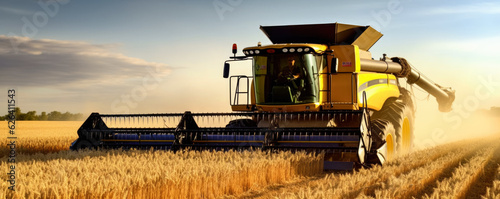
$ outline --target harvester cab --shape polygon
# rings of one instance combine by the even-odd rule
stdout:
[[[417,85],[436,97],[441,111],[449,111],[454,98],[454,90],[437,85],[412,68],[404,58],[384,58],[380,60],[373,60],[369,50],[383,35],[369,26],[360,26],[336,23],[324,24],[277,26],[262,26],[261,29],[268,37],[273,44],[243,48],[244,56],[237,56],[237,46],[233,45],[232,52],[233,56],[224,63],[223,78],[229,78],[230,92],[230,103],[233,113],[203,113],[123,114],[101,115],[94,112],[78,131],[79,137],[72,145],[71,149],[90,148],[151,148],[175,150],[188,148],[193,149],[236,150],[258,148],[268,150],[303,150],[315,153],[322,153],[325,157],[324,169],[350,169],[358,165],[382,164],[397,154],[411,151],[413,144],[414,104],[411,92],[400,85],[401,81]],[[230,62],[251,60],[252,75],[230,75]]]

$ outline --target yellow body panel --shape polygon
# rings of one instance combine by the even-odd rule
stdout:
[[[356,76],[351,73],[336,73],[331,75],[331,84],[330,89],[331,87],[330,97],[332,105],[338,105],[331,108],[340,106],[347,108],[347,107],[356,108],[355,103],[357,103],[356,86],[355,81],[356,83]]]
[[[319,70],[319,100],[320,102],[324,102],[328,100],[329,99],[327,95],[329,94],[328,85],[327,87],[328,81],[328,75],[326,70],[328,69],[326,68]]]
[[[387,99],[393,97],[398,97],[400,93],[397,84],[397,80],[395,76],[387,74],[379,73],[359,73],[358,76],[358,103],[361,107],[365,106],[363,99],[363,92],[366,92],[366,95],[368,104],[368,108],[374,110],[380,110]]]
[[[359,72],[360,70],[360,59],[359,50],[358,46],[354,45],[339,45],[337,46],[331,46],[330,49],[334,51],[333,52],[334,56],[338,59],[338,63],[337,72]]]

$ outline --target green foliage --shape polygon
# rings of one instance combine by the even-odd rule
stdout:
[[[39,114],[38,120],[40,120],[44,121],[48,120],[48,116],[46,112],[42,112],[40,116]]]
[[[20,108],[16,106],[15,112],[16,120],[31,120],[52,121],[70,121],[81,120],[85,119],[83,114],[82,113],[78,113],[74,114],[69,112],[62,113],[57,111],[53,111],[49,113],[43,112],[39,115],[36,114],[36,111],[30,111],[26,113],[22,113]],[[8,114],[4,116],[0,116],[0,120],[8,120],[9,118],[9,114]]]
[[[24,120],[37,120],[38,118],[37,114],[36,116],[36,111],[31,111],[27,112],[24,116]]]

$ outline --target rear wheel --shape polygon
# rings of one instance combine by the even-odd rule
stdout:
[[[402,138],[401,142],[402,142],[401,150],[404,154],[405,153],[411,152],[411,151],[413,148],[413,142],[414,138],[413,129],[413,119],[412,115],[406,113],[410,111],[405,111],[405,116],[403,120],[403,123],[401,127],[401,132]]]
[[[394,152],[392,156],[409,152],[413,149],[414,131],[414,126],[413,128],[414,120],[414,115],[413,102],[411,99],[410,93],[405,89],[401,89],[401,94],[400,98],[396,99],[391,99],[387,100],[383,107],[380,111],[376,112],[372,115],[372,123],[375,123],[376,120],[384,120],[392,124],[395,133],[391,135],[391,139],[388,139],[387,136],[379,138],[389,140],[388,142],[393,141]]]

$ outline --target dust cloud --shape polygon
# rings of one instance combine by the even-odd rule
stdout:
[[[492,107],[488,109],[478,109],[470,111],[459,106],[461,105],[454,106],[454,110],[448,113],[443,113],[439,112],[437,103],[431,98],[428,102],[417,102],[418,106],[416,111],[416,115],[414,129],[415,136],[414,143],[416,149],[422,149],[438,145],[460,140],[483,137],[500,135],[500,129],[497,127],[500,122],[500,107]]]

